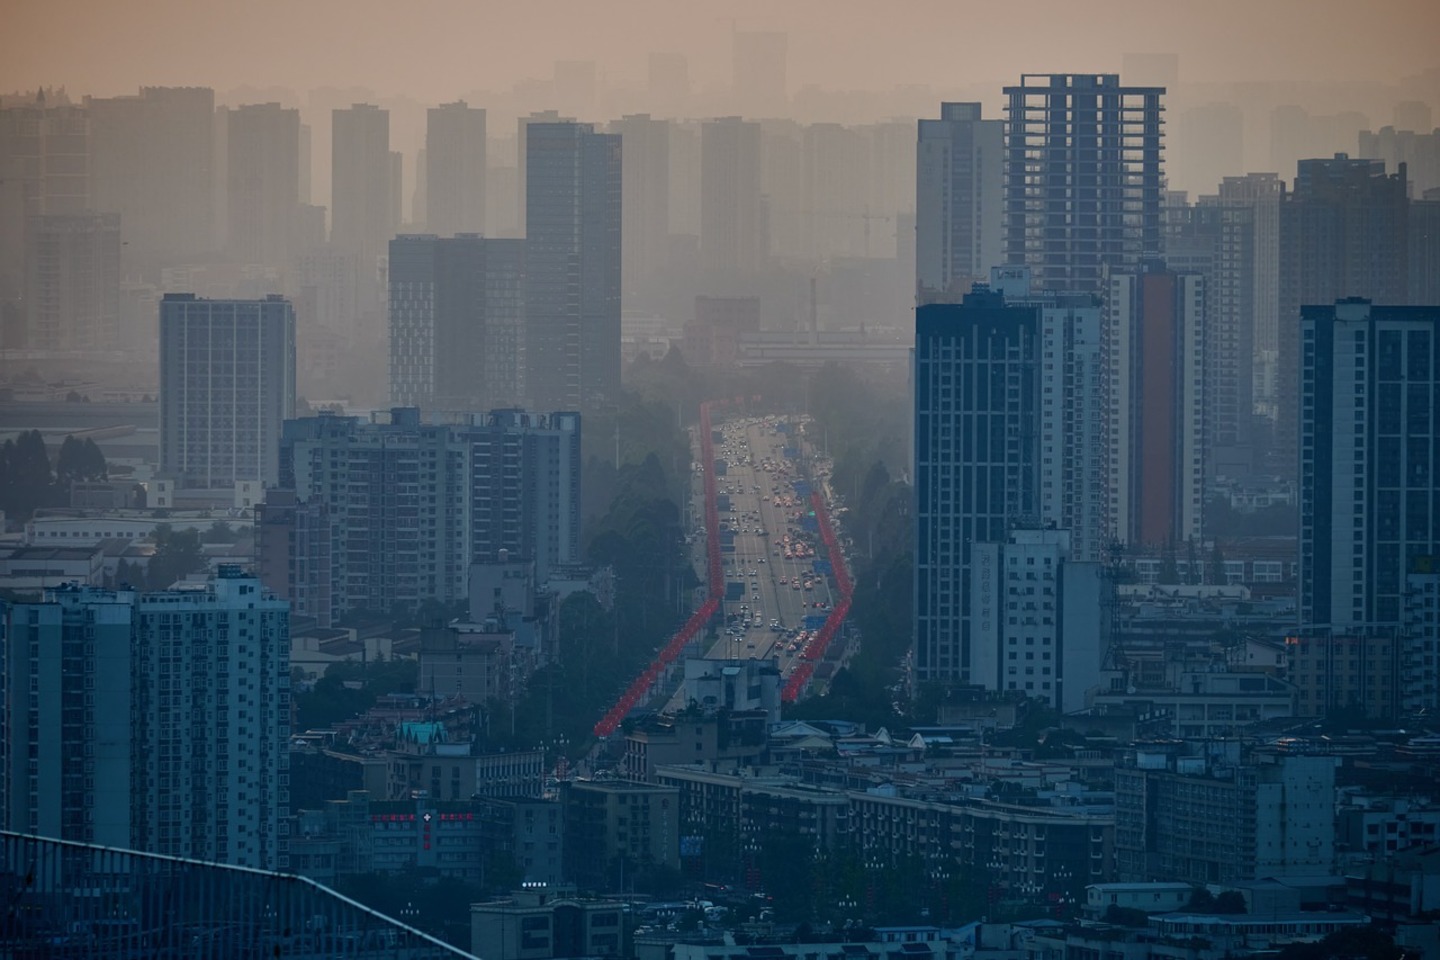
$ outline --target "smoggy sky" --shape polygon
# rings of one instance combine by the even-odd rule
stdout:
[[[0,28],[0,91],[64,84],[73,95],[133,93],[139,85],[210,85],[221,91],[245,85],[302,91],[321,86],[359,86],[434,103],[473,90],[507,90],[519,80],[549,78],[556,59],[595,60],[604,84],[641,85],[649,50],[685,52],[694,89],[716,88],[730,82],[729,30],[785,30],[789,35],[789,84],[792,92],[807,84],[843,89],[886,89],[911,82],[941,87],[1016,78],[1021,72],[1117,71],[1124,52],[1178,52],[1181,81],[1369,79],[1391,82],[1440,64],[1440,0],[921,0],[227,0],[8,0]]]

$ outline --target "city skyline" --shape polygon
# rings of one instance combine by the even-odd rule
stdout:
[[[552,61],[594,61],[612,82],[641,86],[646,78],[648,52],[676,51],[688,56],[690,85],[699,90],[731,82],[730,31],[788,32],[789,85],[873,88],[898,84],[996,81],[1032,69],[1093,71],[1118,69],[1126,52],[1179,52],[1188,79],[1205,82],[1381,79],[1394,81],[1434,66],[1432,37],[1440,30],[1440,11],[1421,0],[1394,0],[1361,6],[1339,0],[1253,4],[1230,0],[1200,6],[1162,6],[1130,0],[1081,5],[1041,2],[989,6],[927,2],[907,4],[905,16],[856,0],[834,3],[802,0],[776,5],[747,0],[701,11],[652,0],[635,0],[593,7],[552,0],[541,3],[470,6],[433,0],[416,8],[316,0],[301,10],[274,0],[244,6],[159,0],[125,8],[84,0],[42,3],[26,0],[11,10],[9,37],[29,42],[6,44],[0,62],[0,89],[64,82],[114,95],[143,84],[182,84],[367,87],[442,103],[479,88],[548,76]],[[229,44],[175,45],[175,38],[223,30]],[[957,38],[988,36],[961,61],[944,55]],[[249,51],[258,48],[273,52],[261,78]],[[1281,31],[1288,41],[1277,49],[1270,42]],[[323,42],[344,33],[347,44]],[[1041,16],[1046,30],[1030,29]],[[1366,64],[1383,65],[1381,77]]]

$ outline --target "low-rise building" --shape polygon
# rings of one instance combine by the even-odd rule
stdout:
[[[507,899],[471,905],[471,953],[487,960],[561,960],[565,958],[621,957],[630,955],[629,931],[624,921],[625,904],[617,900],[585,899],[576,896],[574,888],[539,885],[519,890]]]
[[[563,782],[559,799],[564,809],[566,874],[581,890],[601,890],[619,886],[620,871],[651,867],[679,869],[679,843],[678,792],[674,787],[621,781],[572,781]]]
[[[1115,845],[1119,880],[1126,882],[1158,880],[1211,883],[1331,873],[1335,855],[1334,805],[1336,757],[1293,755],[1257,749],[1246,754],[1233,742],[1206,745],[1204,752],[1190,752],[1181,744],[1139,744],[1117,758],[1115,777],[1116,806]]]

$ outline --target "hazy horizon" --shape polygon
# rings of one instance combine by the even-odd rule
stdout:
[[[725,90],[730,82],[730,31],[770,30],[788,33],[788,91],[812,86],[837,90],[885,90],[908,84],[947,87],[1008,80],[1024,72],[1117,72],[1125,53],[1176,53],[1181,83],[1347,81],[1393,83],[1439,67],[1440,5],[1420,0],[1384,0],[1366,5],[1330,0],[1253,3],[1225,0],[1199,5],[1110,0],[1088,5],[1042,2],[989,5],[918,0],[894,8],[874,2],[799,0],[775,4],[746,0],[702,7],[651,0],[619,0],[601,5],[549,0],[520,3],[478,3],[432,0],[402,6],[370,0],[230,3],[159,0],[134,5],[84,0],[21,0],[13,4],[0,50],[0,91],[62,85],[74,96],[131,94],[140,86],[186,85],[266,89],[366,88],[378,94],[440,103],[477,90],[504,93],[525,80],[549,80],[556,60],[594,60],[598,84],[612,89],[644,86],[648,52],[677,52],[687,56],[692,92]]]

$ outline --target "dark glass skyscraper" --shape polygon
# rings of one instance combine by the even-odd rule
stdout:
[[[580,409],[615,400],[620,388],[621,207],[621,137],[595,133],[591,125],[568,122],[530,122],[527,127],[525,156],[526,180],[525,194],[527,258],[526,313],[526,386],[533,406],[545,409]]]
[[[1117,74],[1024,74],[1019,85],[1004,88],[1008,101],[1005,185],[1005,248],[1007,264],[1030,264],[1037,288],[1065,292],[1099,293],[1104,266],[1132,266],[1161,252],[1161,100],[1165,87],[1123,87]]]
[[[970,582],[975,544],[1004,542],[1016,520],[1039,517],[1037,462],[1038,392],[1036,382],[1042,312],[1038,306],[1009,306],[1000,294],[981,290],[965,296],[962,304],[926,304],[917,308],[914,369],[914,453],[916,546],[914,669],[918,681],[979,682],[972,674],[971,651],[973,605]]]

